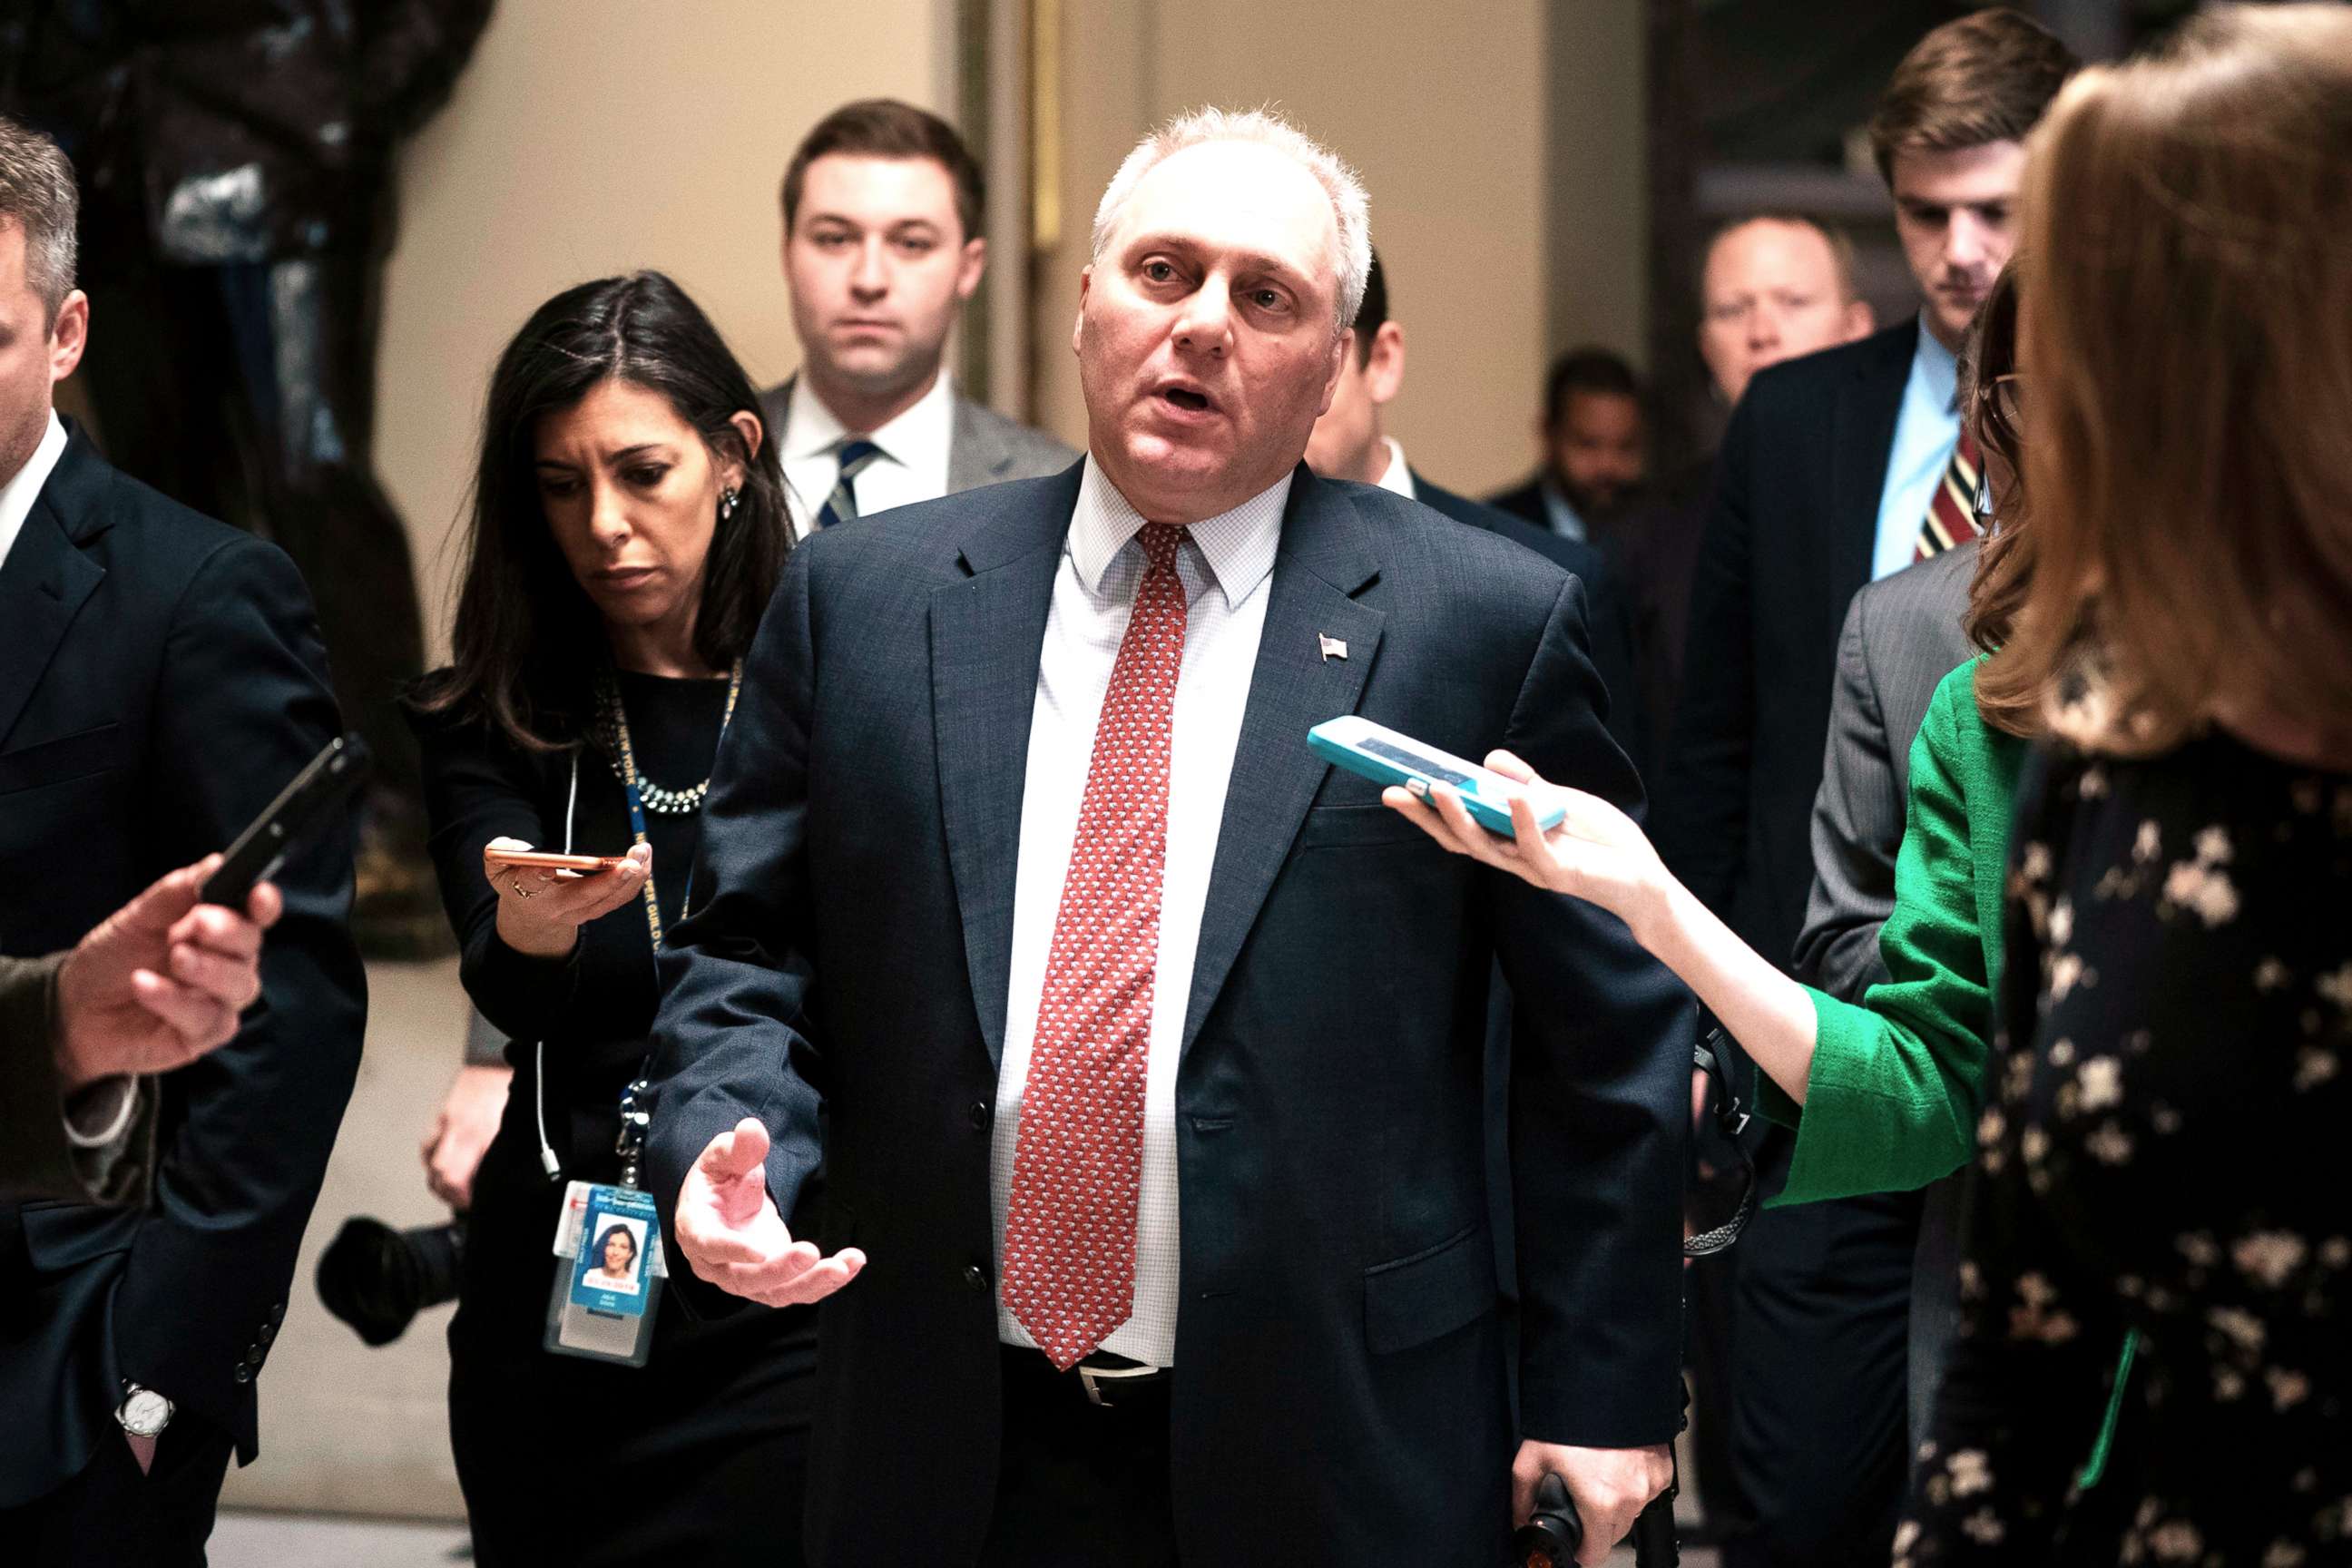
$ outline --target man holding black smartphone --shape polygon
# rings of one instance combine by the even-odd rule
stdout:
[[[73,284],[77,198],[71,165],[48,140],[0,118],[0,885],[11,889],[0,924],[0,954],[25,958],[68,946],[164,872],[227,845],[341,729],[308,591],[277,548],[189,511],[114,470],[52,406],[53,386],[79,363],[90,311]],[[365,982],[348,929],[353,825],[345,819],[317,834],[275,876],[284,910],[259,958],[259,997],[232,1041],[158,1079],[156,1179],[148,1201],[124,1207],[0,1205],[0,1386],[10,1391],[9,1420],[0,1424],[0,1539],[27,1563],[201,1563],[229,1455],[257,1452],[255,1383],[283,1318],[295,1257],[357,1070]]]

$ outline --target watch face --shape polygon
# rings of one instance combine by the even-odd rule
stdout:
[[[158,1435],[169,1420],[173,1407],[170,1401],[153,1391],[142,1389],[131,1395],[122,1407],[121,1423],[127,1431],[136,1436],[150,1436]]]

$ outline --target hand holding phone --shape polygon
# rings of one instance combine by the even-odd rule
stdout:
[[[484,847],[484,876],[498,898],[497,928],[500,939],[518,952],[537,957],[567,957],[576,944],[579,927],[639,897],[650,870],[651,847],[640,845],[620,857],[572,856],[537,851],[524,840],[499,837]]]
[[[1430,787],[1442,784],[1454,790],[1474,820],[1489,832],[1507,838],[1515,835],[1510,802],[1513,796],[1526,792],[1518,782],[1359,716],[1348,715],[1315,726],[1308,733],[1309,747],[1328,761],[1385,785],[1402,786],[1425,797]],[[1547,829],[1560,822],[1564,810],[1556,801],[1538,808],[1537,825]]]

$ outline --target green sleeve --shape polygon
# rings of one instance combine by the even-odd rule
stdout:
[[[1775,1090],[1764,1097],[1765,1114],[1795,1126],[1797,1137],[1781,1204],[1920,1187],[1960,1167],[1972,1154],[1992,1006],[1968,807],[1972,795],[1982,801],[1989,770],[1982,726],[1965,669],[1938,689],[1913,747],[1906,827],[1896,861],[1895,905],[1879,935],[1888,979],[1871,988],[1858,1006],[1812,990],[1818,1036],[1802,1110]]]

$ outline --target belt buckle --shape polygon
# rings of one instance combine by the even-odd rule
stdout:
[[[1140,1365],[1130,1368],[1091,1368],[1080,1363],[1076,1369],[1089,1403],[1097,1407],[1111,1408],[1112,1403],[1104,1397],[1106,1384],[1115,1384],[1123,1381],[1157,1375],[1160,1369],[1148,1365]]]

